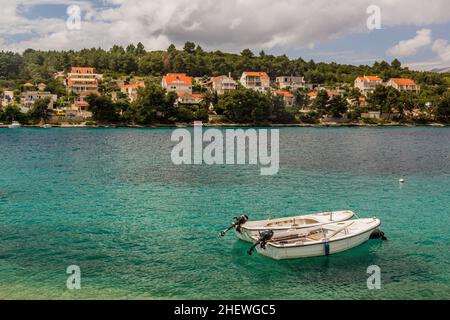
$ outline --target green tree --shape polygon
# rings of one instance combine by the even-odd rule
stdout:
[[[303,109],[307,108],[309,104],[309,98],[305,91],[302,89],[296,89],[294,92],[295,101],[295,105],[300,108]]]
[[[30,119],[34,120],[35,122],[44,123],[50,118],[50,111],[48,107],[50,103],[50,98],[45,98],[43,99],[38,99],[34,101],[33,108],[29,111],[29,115]]]
[[[391,63],[391,67],[396,70],[400,70],[401,68],[401,63],[398,59],[394,59]]]
[[[417,98],[415,94],[410,92],[402,91],[398,97],[397,110],[402,118],[403,117],[405,111],[409,111],[410,113],[414,109]]]
[[[322,90],[320,91],[319,91],[316,97],[313,102],[313,109],[320,115],[324,115],[328,113],[329,111],[329,96],[326,90]]]
[[[219,97],[216,109],[219,114],[223,114],[228,120],[238,123],[246,123],[267,121],[271,115],[271,102],[269,96],[255,91],[243,88],[239,88],[239,89],[227,92]]]
[[[450,93],[446,93],[439,102],[436,108],[435,113],[437,120],[445,122],[449,122],[450,120]]]
[[[385,108],[387,99],[389,93],[388,89],[384,86],[383,85],[379,85],[375,88],[374,92],[369,94],[368,97],[368,102],[369,106],[372,110],[376,110],[381,112],[382,113]]]
[[[334,95],[329,101],[329,108],[330,112],[333,116],[334,117],[339,118],[348,111],[348,103],[346,98],[340,95]]]
[[[254,57],[254,53],[249,49],[247,49],[249,48],[245,49],[241,52],[241,56],[245,57],[246,58],[252,58]]]
[[[27,119],[24,118],[26,118],[24,114],[20,112],[20,108],[17,105],[11,104],[2,109],[2,112],[0,112],[0,119],[5,122],[19,121],[21,122]]]
[[[160,86],[151,83],[147,83],[146,87],[138,90],[138,97],[134,104],[134,107],[136,111],[136,122],[143,124],[149,124],[157,122],[166,122],[174,116],[175,110],[174,105],[177,97],[175,93],[171,92],[166,95],[164,90]]]
[[[185,43],[183,50],[188,53],[190,53],[188,54],[194,53],[196,47],[195,43],[191,42],[189,42],[189,41]]]
[[[138,55],[142,55],[146,53],[144,45],[140,42],[139,42],[136,47],[135,53]]]
[[[109,96],[99,96],[95,94],[91,94],[86,97],[85,101],[89,104],[88,110],[92,112],[93,116],[93,119],[99,122],[114,122],[118,120],[118,115],[117,111],[116,106],[113,102]]]

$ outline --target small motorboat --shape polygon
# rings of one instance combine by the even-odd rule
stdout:
[[[280,232],[284,232],[291,229],[295,230],[320,226],[324,224],[339,222],[349,220],[354,216],[354,212],[347,210],[345,211],[341,211],[327,212],[303,215],[293,217],[289,217],[256,221],[248,221],[248,215],[243,215],[235,218],[235,220],[230,227],[220,233],[219,236],[223,237],[225,233],[234,228],[236,236],[240,239],[247,242],[253,242],[253,237],[258,236],[261,231],[272,230],[276,236]]]
[[[289,230],[282,234],[275,235],[272,230],[268,230],[261,232],[259,236],[252,239],[257,242],[247,251],[250,255],[256,247],[257,252],[263,255],[277,260],[302,258],[320,256],[325,256],[347,250],[355,247],[371,239],[381,238],[386,241],[384,233],[379,230],[381,222],[378,218],[368,218],[364,219],[358,219],[323,225],[319,227],[296,230]]]
[[[21,126],[21,125],[18,121],[14,121],[7,127],[10,128],[20,128]]]
[[[52,125],[50,124],[45,124],[41,127],[47,129],[49,128],[52,128]]]

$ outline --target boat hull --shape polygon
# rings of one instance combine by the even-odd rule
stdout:
[[[288,230],[295,229],[299,230],[313,227],[317,227],[328,223],[345,221],[351,219],[355,214],[351,211],[337,211],[332,213],[331,218],[329,213],[325,213],[311,214],[297,217],[276,219],[272,220],[254,221],[245,224],[241,226],[239,232],[235,227],[235,235],[241,240],[250,243],[254,241],[254,237],[259,235],[259,232],[266,230],[273,230],[275,238],[279,234],[287,231]],[[317,219],[318,223],[307,224],[296,226],[289,225],[277,227],[277,226],[272,227],[270,224],[276,224],[277,221],[282,221],[295,218],[299,222],[305,219]]]
[[[256,249],[258,253],[276,260],[295,259],[328,255],[334,254],[348,250],[358,246],[368,241],[373,231],[379,228],[380,224],[378,221],[369,229],[359,234],[335,240],[328,240],[328,254],[325,245],[325,241],[321,241],[316,243],[294,246],[287,246],[285,247],[275,246],[269,243],[263,248],[257,245]]]

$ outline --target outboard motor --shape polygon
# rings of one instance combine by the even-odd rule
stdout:
[[[237,232],[241,232],[241,226],[247,222],[249,218],[247,215],[242,215],[238,217],[234,217],[234,221],[230,227],[219,233],[219,237],[224,237],[227,232],[233,228],[237,228],[236,229]]]
[[[388,240],[387,239],[385,236],[384,232],[380,231],[382,230],[377,229],[373,231],[370,236],[369,239],[380,239],[380,238],[384,241]]]
[[[260,232],[260,236],[257,242],[254,244],[252,246],[247,252],[251,256],[255,248],[259,245],[264,249],[266,248],[266,243],[271,240],[274,234],[273,230],[267,230]]]

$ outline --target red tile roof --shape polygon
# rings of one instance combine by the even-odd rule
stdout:
[[[368,81],[382,81],[382,79],[376,76],[362,76],[364,77],[359,77],[360,79]]]
[[[188,86],[192,85],[192,78],[186,75],[187,74],[177,73],[170,73],[165,76],[164,75],[164,79],[168,86],[169,85],[188,85]]]
[[[392,78],[391,80],[398,85],[406,85],[415,86],[416,84],[413,80],[405,78]]]
[[[257,77],[258,76],[262,78],[269,78],[268,74],[265,72],[251,72],[248,71],[244,72],[244,75],[249,76],[253,76]]]
[[[71,69],[71,73],[75,73],[88,74],[86,73],[93,74],[94,72],[94,68],[90,67],[72,67]]]
[[[278,90],[274,92],[275,94],[284,96],[285,97],[293,97],[295,96],[291,93],[287,91],[282,90]]]
[[[118,87],[126,89],[131,88],[143,88],[144,86],[143,84],[139,83],[137,84],[125,84]]]
[[[310,97],[315,97],[319,94],[318,93],[317,91],[311,91],[313,92],[309,92],[307,95]],[[327,90],[327,94],[330,96],[335,95],[338,93],[334,90]]]

